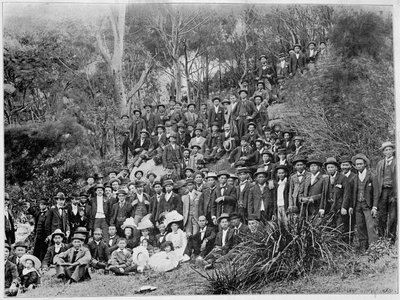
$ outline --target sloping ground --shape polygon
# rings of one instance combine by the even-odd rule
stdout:
[[[190,295],[207,294],[206,281],[191,268],[192,264],[185,264],[176,270],[163,274],[156,274],[149,271],[144,274],[124,277],[119,277],[112,275],[105,275],[93,274],[90,281],[74,284],[64,284],[59,280],[47,274],[42,277],[42,286],[21,296],[25,297],[67,297],[125,296],[134,295],[135,291],[145,285],[151,285],[157,287],[156,291],[150,293],[149,295]],[[260,290],[247,292],[245,293],[266,294],[314,294],[318,293],[325,294],[393,294],[398,293],[397,257],[391,256],[385,256],[367,268],[351,270],[347,273],[342,271],[337,272],[317,270],[306,277],[295,280],[269,284]]]

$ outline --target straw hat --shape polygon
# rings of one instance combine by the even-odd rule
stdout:
[[[75,233],[71,239],[71,241],[78,239],[78,240],[85,241],[86,238],[84,234]]]
[[[61,229],[56,229],[51,235],[51,240],[53,240],[54,236],[58,235],[62,237],[63,239],[65,236],[65,235],[62,231]]]
[[[168,212],[165,217],[164,224],[167,226],[172,223],[183,221],[183,216],[180,214],[175,210],[174,211]]]
[[[33,261],[34,265],[34,267],[37,271],[41,266],[41,263],[39,259],[35,256],[30,254],[24,254],[21,258],[20,260],[23,265],[25,266],[27,260],[29,260]]]
[[[121,227],[124,231],[125,228],[133,228],[131,229],[137,228],[137,226],[134,221],[133,217],[129,217],[131,218],[127,218],[121,226]]]
[[[389,141],[382,143],[382,147],[381,145],[380,150],[383,150],[387,147],[393,147],[391,148],[395,149],[395,144]]]
[[[139,223],[137,227],[138,230],[141,230],[153,228],[153,224],[150,220],[151,216],[151,214],[147,214],[149,215],[144,216],[140,222]]]

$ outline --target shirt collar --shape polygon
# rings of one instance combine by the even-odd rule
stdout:
[[[279,180],[278,183],[286,183],[287,182],[287,178],[286,176],[283,180]]]

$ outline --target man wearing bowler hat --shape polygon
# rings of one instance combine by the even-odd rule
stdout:
[[[353,193],[353,203],[349,207],[349,213],[352,213],[354,207],[355,209],[357,232],[360,250],[363,251],[367,250],[370,245],[378,240],[377,227],[377,223],[376,219],[378,215],[378,206],[379,196],[377,192],[378,190],[378,183],[375,175],[369,169],[370,162],[366,155],[360,153],[352,157],[352,161],[357,171],[357,178],[355,181]]]
[[[181,147],[176,143],[177,138],[177,134],[173,132],[170,136],[169,139],[169,143],[164,149],[162,157],[163,167],[166,168],[168,163],[173,164],[176,174],[181,175],[182,163],[183,155]]]
[[[264,168],[258,168],[254,175],[256,179],[256,183],[250,190],[248,200],[248,215],[255,214],[264,224],[272,219],[273,215],[276,215],[277,208],[276,207],[276,193],[274,189],[270,189],[267,184],[267,179],[269,175]]]
[[[144,106],[145,114],[143,117],[144,120],[146,125],[146,129],[148,130],[151,135],[152,133],[153,135],[156,124],[156,121],[155,116],[152,112],[152,105],[148,104],[145,104]]]
[[[259,103],[263,103],[263,105],[267,104],[268,106],[270,96],[268,90],[266,90],[264,81],[258,81],[257,84],[257,88],[254,93],[253,96],[254,101],[256,97],[256,96],[260,96],[261,102]],[[265,103],[262,102],[265,100]]]
[[[113,205],[112,208],[111,213],[110,224],[111,226],[115,226],[117,229],[117,233],[119,236],[123,236],[123,231],[121,228],[121,226],[127,218],[131,217],[132,206],[131,203],[127,202],[126,199],[127,192],[126,191],[121,189],[122,190],[118,190],[117,194],[118,202]]]
[[[277,165],[275,168],[276,177],[275,188],[277,203],[277,217],[280,222],[281,220],[286,227],[287,224],[287,212],[289,204],[289,190],[290,188],[288,176],[288,168],[283,165]]]
[[[165,106],[164,104],[158,104],[157,107],[157,111],[155,114],[155,124],[165,125],[165,123],[169,118],[166,111]]]
[[[95,192],[96,194],[92,200],[92,204],[90,214],[89,229],[93,232],[94,228],[99,228],[103,231],[103,236],[106,240],[108,237],[108,227],[110,223],[111,209],[111,204],[108,200],[104,193],[105,189],[104,185],[100,184],[96,186]]]
[[[303,156],[295,156],[292,161],[295,171],[290,177],[289,204],[288,213],[299,213],[300,199],[304,194],[304,190],[305,180],[310,174],[305,170],[307,159]]]
[[[229,174],[224,171],[220,171],[217,176],[219,184],[214,190],[211,196],[212,205],[211,210],[212,219],[216,226],[216,221],[221,214],[224,213],[230,214],[234,212],[236,208],[237,200],[236,190],[234,186],[227,185],[227,181]]]
[[[145,129],[140,130],[140,136],[133,144],[133,150],[132,154],[134,158],[132,162],[135,167],[139,167],[141,165],[142,161],[148,159],[148,152],[151,152],[153,149],[152,141],[151,141],[149,132]]]
[[[134,219],[136,225],[138,225],[144,216],[150,213],[151,213],[150,208],[150,197],[149,195],[144,193],[144,187],[145,183],[142,181],[137,181],[135,182],[136,192],[133,197],[132,206],[132,211],[131,215]]]
[[[196,123],[198,119],[198,115],[195,110],[196,108],[196,104],[194,103],[189,103],[187,106],[188,111],[184,113],[184,123],[187,124],[191,123],[194,124]]]
[[[199,215],[203,215],[206,216],[208,222],[212,227],[214,224],[212,221],[212,204],[213,206],[212,196],[217,186],[216,183],[218,178],[216,173],[214,172],[209,172],[206,177],[207,183],[208,184],[203,187],[199,200]]]
[[[239,183],[237,187],[236,186],[238,198],[237,205],[237,209],[236,209],[239,215],[242,219],[243,222],[247,219],[248,211],[248,199],[250,190],[253,185],[249,180],[250,173],[250,169],[245,167],[241,167],[237,169],[237,173],[239,178]]]
[[[218,127],[218,131],[220,131],[222,129],[224,118],[223,120],[223,116],[224,112],[223,109],[220,105],[221,100],[220,99],[219,97],[214,97],[212,101],[213,105],[210,109],[209,111],[208,118],[208,126],[210,130],[212,126],[215,122],[216,123]]]
[[[317,49],[316,48],[316,42],[314,41],[310,41],[308,44],[308,48],[306,54],[306,61],[308,68],[310,71],[314,71],[315,69],[315,64],[318,53]]]
[[[248,123],[256,117],[257,111],[253,102],[247,99],[248,95],[248,91],[242,88],[239,92],[240,101],[238,101],[236,106],[232,109],[232,117],[236,120],[239,138],[243,137],[247,133]]]
[[[45,241],[47,237],[46,233],[45,224],[46,219],[48,210],[48,204],[46,199],[42,199],[38,201],[38,206],[31,206],[30,202],[26,202],[27,213],[32,215],[35,219],[35,225],[34,232],[35,236],[34,240],[33,255],[39,258],[40,262],[43,260],[47,250],[47,244]]]
[[[393,242],[394,242],[396,238],[397,216],[397,186],[396,167],[395,148],[395,144],[391,142],[384,142],[380,149],[383,152],[384,158],[378,162],[376,169],[377,179],[377,191],[379,199],[378,206],[378,235],[382,237],[390,237]]]
[[[66,235],[67,240],[70,234],[70,225],[69,227],[67,212],[64,207],[66,198],[63,192],[58,192],[55,197],[56,205],[51,207],[48,212],[46,217],[45,226],[46,233],[48,242],[50,240],[51,234],[57,229],[61,229]]]

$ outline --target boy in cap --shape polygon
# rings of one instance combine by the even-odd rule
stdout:
[[[183,218],[184,216],[183,225],[187,236],[195,235],[199,229],[198,222],[197,222],[199,215],[199,200],[201,193],[194,189],[194,181],[191,177],[186,180],[186,188],[187,188],[185,193],[182,197],[183,211]]]
[[[70,248],[64,252],[57,254],[54,258],[54,262],[56,266],[56,277],[70,282],[69,283],[84,281],[91,278],[88,269],[89,264],[91,259],[91,255],[89,249],[83,246],[85,235],[76,233],[72,238],[72,243],[73,247]]]
[[[107,244],[103,239],[103,237],[102,230],[99,228],[95,228],[93,232],[93,240],[88,243],[88,247],[91,255],[90,266],[92,269],[106,269],[109,258],[109,248]],[[105,270],[105,274],[109,273],[107,272],[109,271]]]
[[[17,266],[8,259],[10,254],[11,249],[8,243],[5,244],[4,253],[4,288],[5,296],[16,296],[18,292],[19,277],[18,273]]]
[[[69,225],[67,212],[64,207],[66,198],[63,192],[58,192],[55,198],[56,202],[56,206],[50,208],[46,217],[45,226],[46,230],[47,240],[50,240],[52,234],[57,228],[66,233],[67,240],[70,234],[70,229]]]
[[[369,245],[377,241],[378,239],[376,218],[378,214],[377,208],[379,199],[378,192],[378,185],[376,177],[368,168],[370,161],[365,155],[360,153],[352,157],[352,161],[357,171],[357,178],[354,183],[353,197],[353,201],[352,205],[349,205],[349,213],[351,214],[354,207],[355,210],[355,214],[359,244],[360,249],[363,251],[368,249]]]
[[[205,258],[208,264],[205,267],[205,269],[209,269],[213,268],[215,261],[228,253],[232,249],[234,241],[234,235],[233,231],[229,226],[229,214],[224,213],[217,219],[220,229],[221,230],[217,233],[214,245],[214,247],[211,251]]]
[[[38,201],[38,206],[31,206],[30,202],[26,202],[27,213],[32,215],[35,219],[35,229],[34,227],[35,239],[34,237],[33,255],[39,258],[39,260],[43,260],[47,250],[47,244],[45,241],[47,237],[45,227],[45,223],[47,215],[48,210],[47,201],[46,199],[42,199]]]
[[[257,111],[253,102],[247,99],[248,94],[248,90],[240,89],[239,92],[240,101],[237,104],[233,109],[232,112],[232,116],[237,122],[237,126],[239,138],[242,138],[246,133],[249,121],[254,119],[256,117]]]
[[[43,271],[47,271],[51,265],[53,265],[54,258],[56,255],[65,251],[71,247],[71,245],[64,244],[63,241],[65,234],[59,229],[57,229],[52,233],[51,238],[51,242],[55,244],[50,246],[47,250],[47,251],[42,263],[42,267]]]
[[[133,263],[132,255],[130,251],[126,249],[127,244],[127,240],[124,238],[120,238],[118,241],[118,249],[114,250],[111,255],[110,262],[109,270],[116,274],[117,275],[130,275],[128,274],[134,272],[137,270],[137,266]]]
[[[234,212],[236,207],[237,201],[237,197],[236,188],[227,184],[227,180],[229,176],[228,172],[220,171],[217,176],[219,185],[216,187],[211,195],[211,199],[212,203],[211,210],[212,219],[215,225],[217,224],[217,220],[222,213],[230,214]]]
[[[382,237],[390,237],[393,242],[394,242],[396,238],[397,216],[397,184],[396,169],[395,146],[392,142],[384,142],[380,150],[383,152],[384,158],[378,162],[376,169],[378,194],[379,199],[378,204],[378,235]]]

